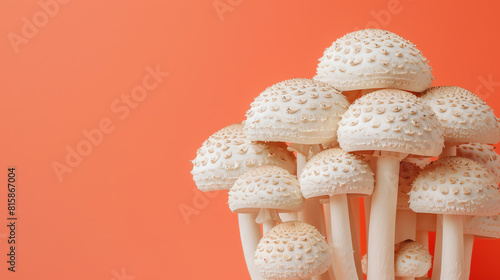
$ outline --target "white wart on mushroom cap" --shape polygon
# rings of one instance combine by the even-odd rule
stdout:
[[[421,97],[423,103],[429,106],[435,113],[442,127],[445,142],[456,143],[479,143],[496,144],[500,139],[500,125],[492,109],[479,97],[475,94],[463,88],[452,86],[442,86],[438,87],[433,87],[427,90],[425,94]]]
[[[229,192],[229,197],[228,201],[231,211],[238,213],[246,213],[259,212],[259,209],[275,209],[281,212],[300,211],[304,203],[304,198],[302,197],[297,178],[285,169],[277,166],[263,166],[250,170],[237,179],[234,185]]]
[[[335,88],[344,91],[364,89],[395,88],[410,91],[421,92],[430,87],[433,77],[427,60],[414,44],[391,32],[378,29],[366,29],[350,33],[336,40],[330,47],[325,50],[322,58],[320,58],[315,79],[332,84]]]
[[[407,240],[396,244],[395,249],[395,275],[398,277],[421,277],[427,274],[432,264],[432,257],[428,250],[422,245],[417,242],[411,240]]]
[[[286,279],[295,280],[309,278],[324,273],[329,267],[332,261],[332,253],[325,239],[316,228],[306,223],[294,221],[279,224],[266,234],[264,236],[259,243],[255,255],[255,265],[262,276],[267,279]]]
[[[348,152],[359,151],[368,151],[375,150],[406,153],[425,156],[437,156],[441,153],[443,146],[443,138],[441,129],[438,122],[430,108],[426,106],[414,95],[405,91],[390,89],[386,89],[373,92],[358,99],[353,103],[342,117],[338,132],[338,136],[340,147]]]
[[[500,215],[493,215],[491,216],[477,216],[469,218],[464,224],[464,234],[474,235],[479,238],[487,238],[496,239],[500,238]]]
[[[276,84],[268,88],[259,95],[251,105],[251,109],[247,112],[245,124],[248,139],[258,141],[277,141],[301,144],[318,144],[336,141],[338,124],[342,114],[347,110],[349,103],[343,95],[329,84],[309,79],[291,79]]]
[[[500,156],[495,152],[495,148],[486,144],[470,143],[472,144],[465,144],[457,146],[457,156],[468,158],[477,162],[489,169],[495,180],[498,185],[500,182]]]
[[[331,196],[337,194],[348,194],[371,195],[374,187],[374,175],[369,165],[361,156],[348,153],[339,148],[333,148],[323,151],[315,155],[312,159],[308,161],[300,176],[300,182],[302,194],[305,198],[309,198],[323,196]]]
[[[252,142],[246,139],[243,124],[233,124],[218,131],[208,138],[197,151],[197,157],[192,161],[193,167],[191,172],[194,180],[197,186],[201,191],[228,190],[232,187],[237,178],[249,170],[258,166],[271,165],[275,165],[285,168],[293,174],[296,173],[296,159],[292,152],[288,152],[286,143],[274,143]]]
[[[492,215],[498,212],[498,204],[500,200],[500,194],[497,186],[486,168],[476,162],[469,159],[458,157],[446,157],[433,162],[422,171],[414,182],[410,194],[410,208],[414,211],[420,213],[446,214],[465,215]]]
[[[400,162],[400,168],[398,185],[398,189],[397,210],[410,210],[409,205],[409,197],[408,193],[411,191],[412,185],[421,170],[417,165],[409,162]]]

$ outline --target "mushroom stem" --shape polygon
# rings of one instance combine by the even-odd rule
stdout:
[[[263,236],[275,226],[277,222],[281,224],[281,220],[276,209],[261,208],[258,215],[254,221],[258,224],[262,224],[263,228]]]
[[[330,243],[331,245],[331,223],[330,208],[329,199],[326,199],[321,201],[323,208],[323,212],[325,217],[326,229],[327,233],[326,237],[329,245]],[[332,266],[330,266],[328,270],[328,279],[331,280],[335,280],[335,278]]]
[[[395,276],[394,271],[394,250],[395,230],[396,208],[397,202],[398,182],[400,162],[407,154],[383,152],[382,151],[377,159],[376,178],[375,186],[372,198],[369,229],[368,252],[368,280],[393,280]]]
[[[427,249],[429,248],[429,243],[428,232],[426,231],[417,231],[416,234],[416,239],[415,241],[421,244]]]
[[[415,280],[415,278],[413,277],[396,277],[395,280]]]
[[[330,197],[330,213],[332,226],[331,229],[331,235],[332,239],[330,244],[333,248],[333,270],[337,279],[359,279],[357,273],[354,258],[349,218],[347,195],[345,194],[338,194]]]
[[[366,240],[366,244],[368,244],[369,230],[370,213],[371,207],[372,196],[368,196],[363,198],[364,203],[365,225]],[[377,162],[375,158],[373,158],[369,163],[371,169],[375,174],[376,170],[376,162]],[[375,181],[376,179],[376,173],[375,176]]]
[[[464,279],[468,279],[470,278],[471,264],[473,248],[474,240],[474,235],[469,234],[465,234],[464,237],[464,246],[465,266],[465,271],[466,273]]]
[[[259,274],[254,264],[254,259],[255,251],[261,238],[261,232],[260,225],[255,222],[257,214],[253,213],[238,213],[238,220],[239,224],[240,236],[242,244],[244,256],[249,273],[252,280],[264,280]]]
[[[464,263],[464,250],[463,227],[463,221],[460,215],[445,215],[443,217],[443,230],[442,249],[441,280],[465,280]]]
[[[416,239],[416,234],[417,214],[410,210],[397,210],[396,215],[396,223],[395,244],[409,239],[415,241]]]
[[[445,142],[445,146],[439,158],[442,158],[452,156],[456,156],[456,144],[454,143]]]
[[[436,226],[436,236],[435,241],[434,258],[432,274],[432,280],[439,280],[441,275],[441,267],[442,251],[443,229],[443,216],[441,215],[437,215]]]
[[[364,278],[362,271],[361,263],[360,244],[360,206],[358,197],[351,197],[348,202],[349,204],[349,217],[351,229],[352,238],[354,253],[354,258],[357,272],[359,280]]]

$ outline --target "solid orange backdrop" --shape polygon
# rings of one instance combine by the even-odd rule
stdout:
[[[227,193],[211,194],[208,199],[195,189],[190,172],[196,150],[209,135],[228,124],[242,121],[251,101],[265,88],[284,79],[313,76],[318,59],[326,47],[343,34],[365,27],[382,27],[413,41],[430,61],[436,79],[433,85],[458,85],[475,91],[499,112],[500,72],[498,1],[418,1],[404,0],[352,1],[264,1],[228,0],[183,1],[179,0],[107,1],[46,0],[24,1],[5,0],[0,2],[0,57],[1,113],[0,178],[5,184],[0,193],[0,279],[140,280],[151,279],[248,279],[239,241],[237,217],[227,209]],[[7,169],[10,165],[17,167],[16,273],[7,271]],[[497,263],[500,241],[477,241],[474,249],[472,279],[499,279],[500,273]],[[192,216],[184,217],[179,209],[191,209]]]

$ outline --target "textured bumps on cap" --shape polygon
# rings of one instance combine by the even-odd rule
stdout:
[[[500,156],[495,152],[495,148],[486,144],[470,143],[472,144],[465,144],[457,146],[457,156],[468,158],[477,162],[489,169],[494,178],[495,181],[498,185],[500,182]]]
[[[398,188],[397,209],[400,210],[410,210],[409,205],[409,197],[408,193],[411,191],[412,185],[421,170],[417,165],[409,162],[401,162],[400,167],[398,184]]]
[[[477,216],[469,218],[464,224],[464,234],[474,235],[479,238],[491,238],[496,239],[500,238],[500,215],[493,215],[491,216]]]
[[[441,153],[444,143],[441,129],[438,122],[430,108],[426,106],[414,95],[404,91],[392,89],[385,89],[372,92],[356,100],[343,115],[338,131],[338,136],[340,147],[348,152],[372,150],[406,153],[424,156],[437,156]]]
[[[324,273],[329,267],[332,261],[332,253],[325,239],[316,228],[306,223],[294,221],[279,224],[267,233],[264,236],[259,243],[255,255],[254,263],[261,276],[266,279],[288,279],[292,280],[305,279]]]
[[[248,139],[258,141],[276,141],[303,144],[318,144],[336,141],[338,124],[342,114],[347,110],[349,103],[345,97],[337,90],[328,84],[310,79],[291,79],[276,84],[268,88],[259,95],[251,105],[251,109],[247,112],[245,124]]]
[[[253,142],[246,139],[243,124],[233,124],[218,131],[208,138],[197,151],[197,157],[192,161],[193,167],[191,172],[194,180],[197,186],[201,191],[228,190],[232,187],[237,178],[249,170],[258,166],[271,165],[275,165],[285,168],[293,174],[296,173],[296,159],[292,152],[288,152],[286,143],[273,143]]]
[[[302,197],[297,178],[284,168],[273,166],[263,166],[250,170],[237,179],[234,185],[229,192],[229,199],[228,201],[231,211],[241,213],[258,212],[260,208],[267,209],[275,209],[281,212],[300,211],[304,203],[304,198]]]
[[[344,91],[364,89],[393,88],[417,92],[421,92],[430,87],[433,77],[427,60],[414,44],[391,32],[378,29],[366,29],[350,33],[336,40],[330,47],[325,50],[322,58],[320,58],[315,79],[332,84],[335,88]]]
[[[417,242],[411,240],[407,240],[399,243],[395,245],[395,277],[421,277],[427,274],[432,264],[432,257],[427,249],[422,245]]]
[[[467,215],[491,215],[497,213],[500,196],[497,186],[487,169],[478,163],[469,159],[458,157],[446,157],[438,160],[425,167],[414,182],[410,194],[410,208],[414,211],[420,213],[446,214]]]
[[[305,198],[309,198],[323,196],[329,196],[337,194],[350,194],[371,195],[374,187],[374,175],[367,162],[360,156],[348,153],[339,148],[332,148],[318,153],[310,160],[306,164],[300,176],[300,182],[302,194]]]
[[[429,106],[435,113],[442,127],[445,142],[456,143],[479,143],[496,144],[500,139],[500,127],[499,122],[491,108],[477,95],[461,87],[449,86],[442,86],[438,87],[433,87],[427,90],[425,94],[421,97],[423,103]]]

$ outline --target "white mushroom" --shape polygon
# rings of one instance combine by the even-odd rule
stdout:
[[[400,167],[398,185],[397,210],[396,217],[396,225],[395,242],[398,243],[407,240],[416,240],[417,222],[417,214],[409,208],[409,193],[411,189],[411,185],[418,175],[421,170],[419,167],[414,164],[406,162],[401,162]]]
[[[353,251],[353,243],[351,235],[351,228],[349,217],[347,194],[360,195],[371,195],[374,187],[374,181],[373,174],[367,162],[360,157],[346,152],[339,148],[333,148],[321,152],[315,155],[306,165],[300,176],[300,182],[302,194],[306,198],[330,196],[331,238],[330,243],[333,247],[333,270],[337,279],[362,279],[363,276],[357,274],[356,266]]]
[[[495,147],[486,144],[472,143],[470,144],[465,144],[457,146],[457,156],[468,158],[477,162],[478,162],[490,170],[490,172],[497,183],[500,183],[500,157],[495,151]]]
[[[290,280],[307,279],[324,273],[330,265],[332,260],[332,253],[323,235],[314,227],[304,222],[292,221],[279,224],[270,231],[261,239],[255,252],[255,265],[263,278],[272,280],[277,279]]]
[[[355,101],[343,116],[338,132],[340,147],[348,152],[361,151],[377,151],[376,185],[372,197],[369,232],[368,251],[370,259],[374,260],[369,263],[368,274],[368,279],[394,279],[393,253],[398,182],[400,161],[409,154],[425,156],[436,156],[440,154],[443,146],[443,138],[439,124],[428,107],[424,106],[417,97],[410,93],[398,90],[377,90]]]

